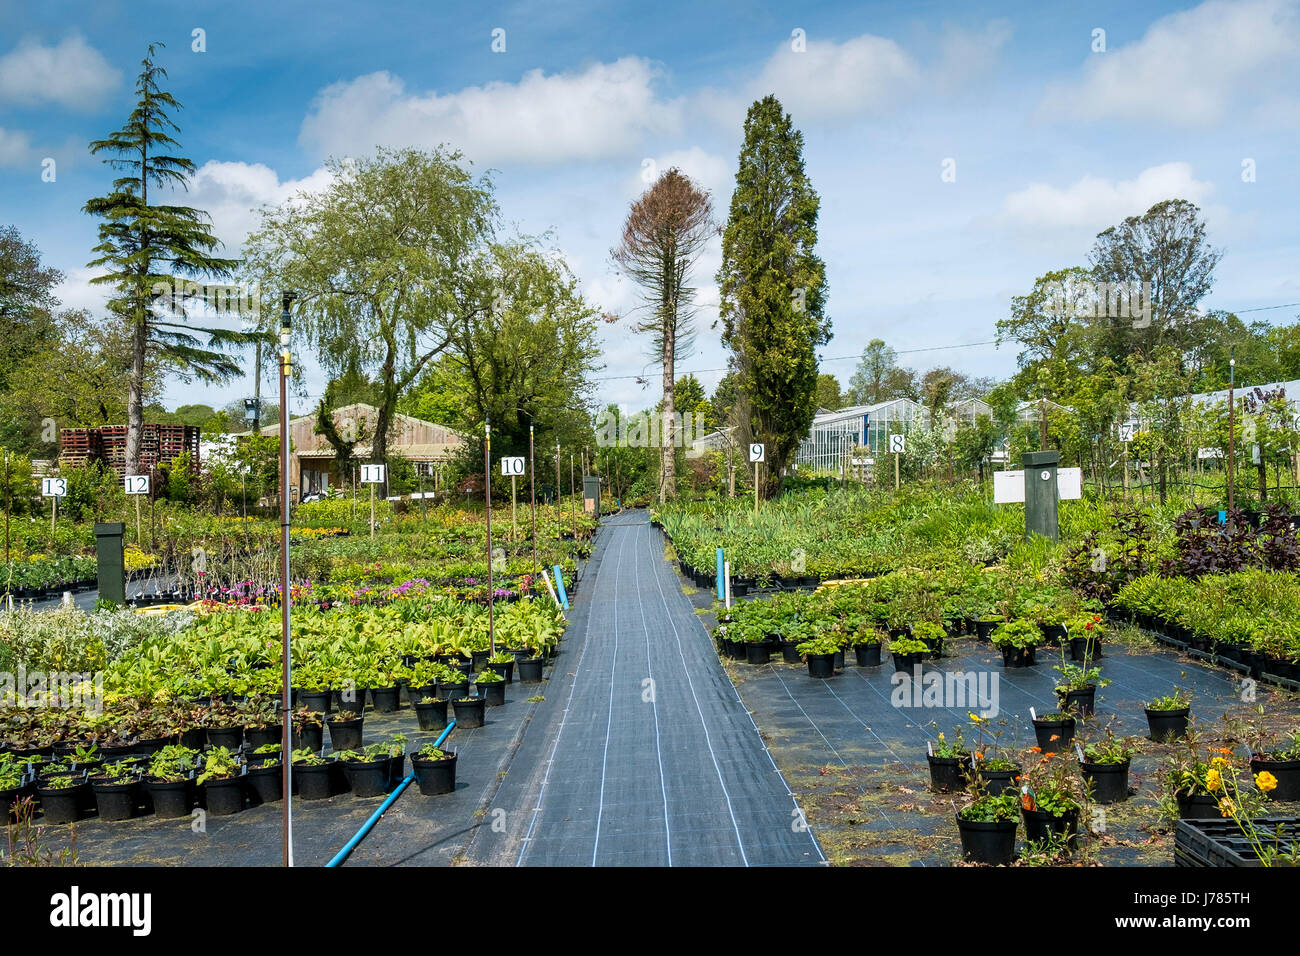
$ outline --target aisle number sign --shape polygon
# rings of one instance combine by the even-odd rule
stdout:
[[[364,484],[380,484],[384,483],[385,479],[386,466],[382,464],[367,464],[361,466],[361,482]]]
[[[150,476],[146,475],[129,475],[124,477],[124,483],[125,493],[129,495],[144,495],[149,494],[150,488]]]
[[[1130,443],[1134,440],[1135,426],[1130,423],[1124,423],[1119,426],[1119,435],[1121,443]]]
[[[501,475],[509,477],[523,476],[525,472],[525,460],[523,456],[502,457],[501,461]]]
[[[56,498],[67,496],[67,478],[43,478],[41,484],[41,492],[43,497],[51,497]]]
[[[889,436],[889,449],[890,453],[899,454],[905,453],[905,435],[901,434],[894,434]]]
[[[765,462],[765,445],[761,443],[751,443],[749,446],[749,463],[755,463]]]

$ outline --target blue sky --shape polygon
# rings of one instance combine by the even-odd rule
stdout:
[[[1224,255],[1208,307],[1247,309],[1300,301],[1296,144],[1300,126],[1300,0],[1080,5],[934,3],[606,4],[561,2],[479,5],[457,13],[430,3],[0,3],[0,221],[13,224],[69,277],[60,293],[68,305],[95,307],[102,297],[86,285],[96,223],[79,210],[111,177],[85,146],[119,126],[132,105],[131,87],[147,42],[162,41],[170,89],[182,103],[180,143],[199,168],[188,199],[212,213],[218,234],[235,255],[260,206],[324,184],[326,157],[367,154],[377,145],[461,146],[477,167],[494,169],[504,220],[527,234],[549,231],[597,307],[626,313],[637,293],[614,275],[607,255],[646,172],[677,165],[712,190],[724,218],[747,105],[774,91],[805,135],[807,169],[822,198],[819,251],[826,261],[834,339],[823,349],[824,367],[846,381],[865,342],[879,336],[901,351],[990,341],[1010,299],[1048,270],[1083,263],[1097,231],[1174,196],[1198,202]],[[641,407],[658,399],[647,346],[621,326],[606,326],[599,398]],[[678,371],[720,368],[726,361],[715,332],[717,245],[701,261],[697,346]],[[919,370],[943,363],[977,375],[1006,375],[1015,367],[1014,349],[983,346],[902,356]],[[251,381],[216,389],[172,385],[166,400],[218,404],[251,392]],[[1297,308],[1248,315],[1290,323]],[[55,182],[41,181],[46,158],[55,160]],[[194,29],[203,29],[206,52],[192,51]],[[306,384],[313,398],[325,384],[315,372]],[[496,29],[504,30],[505,52],[491,49]],[[721,373],[699,374],[709,388]]]

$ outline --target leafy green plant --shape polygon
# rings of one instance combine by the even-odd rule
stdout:
[[[1021,618],[1004,622],[994,629],[991,635],[992,643],[998,648],[1009,647],[1024,649],[1038,646],[1043,640],[1042,632],[1036,622]]]

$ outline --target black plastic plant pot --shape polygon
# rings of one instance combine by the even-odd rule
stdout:
[[[1183,708],[1175,710],[1156,711],[1149,708],[1144,708],[1148,722],[1150,739],[1160,742],[1183,738],[1187,731],[1190,708]]]
[[[202,749],[206,740],[206,731],[200,727],[187,729],[179,734],[179,744],[184,747],[194,750],[198,750]]]
[[[991,634],[1001,621],[976,621],[975,623],[975,629],[976,635],[979,640],[987,641],[991,639]]]
[[[331,703],[335,712],[351,711],[361,713],[365,707],[366,697],[366,689],[362,688],[335,690],[331,692]]]
[[[420,687],[408,687],[408,696],[410,701],[413,706],[427,700],[433,699],[437,697],[437,688],[436,683],[427,685]]]
[[[313,712],[328,714],[331,710],[333,696],[330,691],[325,690],[319,691],[300,690],[298,703]]]
[[[1068,639],[1068,631],[1064,624],[1040,624],[1040,629],[1043,635],[1045,645],[1053,647],[1058,647]]]
[[[965,767],[969,758],[957,757],[937,757],[927,753],[931,779],[931,789],[937,792],[952,792],[961,791],[965,786]]]
[[[458,729],[472,729],[484,726],[484,717],[485,701],[483,697],[455,699],[451,702]]]
[[[283,796],[283,765],[278,762],[255,767],[250,767],[243,778],[251,806],[260,805],[281,800]]]
[[[156,816],[160,818],[177,818],[189,816],[194,800],[195,791],[194,780],[187,779],[178,782],[158,781],[146,781],[146,788]]]
[[[746,642],[740,641],[729,640],[725,642],[726,653],[728,657],[733,660],[747,660]]]
[[[292,770],[293,778],[297,786],[297,795],[304,800],[316,800],[330,797],[333,789],[332,785],[333,769],[332,762],[318,765],[295,764]]]
[[[476,650],[471,652],[471,667],[474,672],[480,671],[486,666],[487,660],[491,653],[490,650]]]
[[[502,676],[504,683],[508,684],[513,682],[513,675],[515,663],[513,660],[505,663],[496,663],[488,662],[486,667]]]
[[[58,824],[76,822],[91,793],[90,785],[84,782],[73,787],[56,789],[49,789],[38,784],[36,793],[40,803],[45,823]]]
[[[469,684],[468,680],[451,683],[439,683],[437,686],[437,692],[438,696],[450,699],[457,699],[468,695]]]
[[[1004,667],[1030,667],[1036,663],[1036,647],[1032,646],[1023,648],[1011,646],[1003,646],[1001,650]]]
[[[1014,792],[1019,789],[1018,782],[1020,775],[1020,769],[997,770],[980,767],[977,770],[978,775],[982,780],[981,792],[995,796],[1010,792]]]
[[[1015,859],[1015,847],[1018,824],[1016,820],[989,822],[963,820],[958,814],[957,821],[964,858],[971,862],[994,866],[1008,865]]]
[[[806,659],[810,678],[825,679],[831,678],[835,675],[834,662],[834,654],[807,654]]]
[[[1222,819],[1223,815],[1219,808],[1219,798],[1206,794],[1199,794],[1191,795],[1179,793],[1176,798],[1180,819],[1208,819],[1217,820]]]
[[[263,746],[275,744],[282,744],[283,736],[283,728],[279,726],[272,726],[268,727],[250,727],[245,729],[245,735],[249,750],[255,750]]]
[[[110,783],[105,777],[102,782],[92,779],[92,787],[94,794],[99,818],[103,820],[116,821],[131,819],[135,814],[142,801],[142,786],[137,780],[124,783]]]
[[[479,694],[483,697],[486,706],[492,707],[503,706],[506,701],[505,693],[506,687],[504,680],[476,686]]]
[[[391,765],[388,757],[383,757],[376,760],[366,761],[342,761],[344,773],[348,781],[349,788],[356,797],[374,797],[388,792],[391,772]]]
[[[780,644],[783,662],[787,664],[799,664],[801,661],[801,657],[797,650],[798,642],[782,640]]]
[[[128,744],[110,745],[103,745],[98,748],[98,759],[102,761],[113,760],[134,755],[136,752],[137,742]]]
[[[1095,711],[1095,700],[1096,686],[1090,686],[1065,692],[1057,691],[1057,696],[1063,710],[1068,710],[1082,716],[1091,716]]]
[[[333,718],[328,721],[332,750],[336,752],[361,749],[362,743],[364,718],[358,717],[352,720],[342,721]]]
[[[315,753],[319,753],[323,745],[324,729],[322,725],[305,726],[300,730],[294,729],[292,743],[293,749],[307,749]]]
[[[138,755],[150,756],[160,750],[171,742],[171,738],[165,737],[156,737],[152,738],[140,738],[133,747],[133,754]]]
[[[881,656],[882,644],[876,643],[874,644],[859,644],[854,647],[857,666],[862,667],[880,666],[882,660]]]
[[[517,660],[519,681],[523,683],[536,683],[542,681],[543,659],[538,657]]]
[[[390,787],[394,786],[402,780],[405,776],[405,764],[406,756],[404,752],[403,753],[389,758],[390,770]]]
[[[1085,781],[1091,784],[1093,799],[1097,804],[1112,804],[1127,801],[1129,794],[1129,778],[1130,760],[1126,759],[1121,763],[1112,763],[1102,764],[1083,761],[1080,765]]]
[[[435,731],[444,729],[448,722],[448,698],[424,698],[414,705],[419,727],[423,731]]]
[[[1074,737],[1076,721],[1072,718],[1066,720],[1054,721],[1036,719],[1032,721],[1039,748],[1045,753],[1060,753],[1070,744]]]
[[[244,726],[221,727],[209,727],[207,731],[208,745],[214,748],[223,747],[231,751],[238,750],[243,742]]]
[[[413,753],[411,759],[417,783],[421,794],[427,796],[451,793],[455,790],[457,757],[455,753],[450,753],[446,759],[436,761],[422,760]]]
[[[1072,848],[1076,847],[1078,842],[1078,812],[1076,808],[1059,815],[1052,814],[1041,810],[1022,810],[1025,826],[1025,841],[1044,844],[1050,839],[1065,840],[1067,845]]]
[[[1270,760],[1253,757],[1250,763],[1252,777],[1266,771],[1276,778],[1277,786],[1265,795],[1275,801],[1291,802],[1300,801],[1300,760]]]
[[[1102,648],[1100,640],[1095,638],[1090,640],[1084,637],[1072,637],[1069,641],[1071,659],[1075,662],[1082,662],[1086,659],[1099,659],[1103,657]]]
[[[202,785],[205,809],[211,815],[217,816],[232,815],[242,811],[244,807],[244,784],[239,776],[229,778],[213,779]]]
[[[833,665],[836,670],[843,670],[845,665],[845,654],[843,649],[839,649],[833,655]]]
[[[914,668],[921,666],[924,655],[919,652],[906,654],[892,653],[895,670],[895,672],[902,672],[910,674],[914,672]]]
[[[771,646],[765,642],[751,642],[745,642],[745,654],[747,663],[754,665],[764,665],[770,663]]]
[[[371,688],[371,697],[374,710],[378,713],[386,714],[398,712],[400,704],[400,687],[395,685],[391,687]]]

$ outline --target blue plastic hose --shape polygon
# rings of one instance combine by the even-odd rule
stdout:
[[[358,831],[326,865],[327,868],[339,866],[368,834],[384,813],[400,796],[414,779],[415,774],[413,769],[395,790],[384,801]],[[457,723],[454,717],[433,745],[439,749]]]

